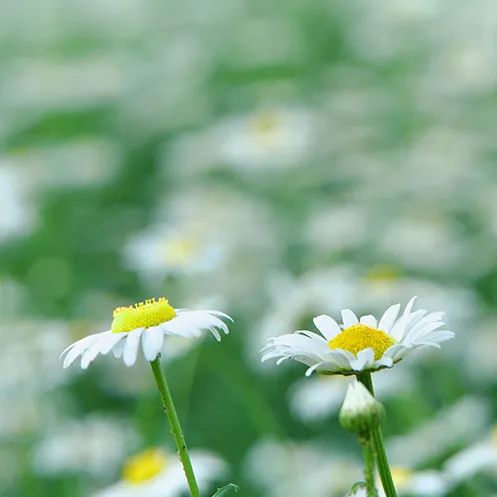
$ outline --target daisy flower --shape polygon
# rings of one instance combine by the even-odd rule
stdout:
[[[325,374],[339,374],[348,375],[390,368],[415,349],[430,346],[440,348],[440,343],[454,337],[454,333],[445,329],[444,314],[440,312],[429,312],[423,309],[412,311],[416,296],[409,301],[402,313],[400,304],[391,305],[378,321],[373,315],[366,315],[359,318],[348,308],[341,311],[343,324],[339,325],[331,316],[323,315],[314,318],[314,323],[320,334],[306,330],[302,330],[269,339],[267,344],[262,350],[262,361],[277,358],[277,364],[291,358],[308,366],[306,373],[307,377],[315,371]]]
[[[188,489],[181,465],[174,456],[159,448],[150,448],[132,457],[124,464],[121,480],[95,494],[94,497],[181,497]],[[206,489],[226,472],[226,465],[221,459],[210,453],[202,451],[192,451],[192,461],[201,490]]]
[[[226,334],[230,333],[228,327],[220,318],[232,320],[228,315],[219,311],[203,310],[174,309],[165,298],[149,299],[143,302],[127,307],[119,307],[114,310],[113,319],[110,330],[100,333],[90,335],[72,344],[62,352],[61,357],[65,355],[64,368],[68,367],[81,355],[81,368],[86,369],[93,360],[100,354],[105,355],[112,351],[116,358],[122,358],[126,366],[132,366],[136,361],[139,347],[141,342],[144,357],[151,362],[157,358],[163,344],[165,335],[171,335],[189,338],[200,337],[203,330],[209,330],[217,340],[221,340],[220,330]]]

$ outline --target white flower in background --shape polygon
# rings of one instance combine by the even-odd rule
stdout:
[[[124,248],[124,256],[127,266],[140,272],[146,278],[151,278],[163,277],[170,274],[193,274],[213,271],[220,263],[224,252],[223,247],[213,241],[206,243],[201,234],[186,230],[175,230],[165,224],[153,226],[144,232],[137,234],[128,241]]]
[[[121,158],[117,143],[107,139],[87,137],[53,144],[34,147],[24,150],[22,154],[17,157],[18,162],[24,167],[29,168],[31,181],[39,187],[48,189],[56,187],[61,188],[69,188],[73,187],[80,188],[98,185],[107,184],[113,177]]]
[[[116,470],[130,448],[136,447],[139,441],[138,436],[130,423],[122,419],[92,415],[84,419],[65,422],[58,421],[58,425],[53,429],[46,429],[43,438],[34,447],[32,455],[34,468],[37,473],[48,475],[54,475],[62,473],[87,473],[97,477],[104,477]]]
[[[399,465],[413,468],[425,465],[429,462],[442,457],[462,446],[472,443],[482,435],[488,426],[489,420],[489,407],[483,399],[472,397],[464,397],[449,407],[445,408],[409,433],[389,438],[386,442],[388,452],[392,461]]]
[[[66,348],[61,355],[65,355],[64,368],[69,367],[76,358],[81,356],[81,368],[86,369],[89,365],[99,354],[106,355],[112,350],[116,358],[122,357],[127,367],[135,364],[141,342],[145,358],[149,361],[155,360],[163,345],[165,335],[170,335],[188,338],[197,338],[201,336],[203,330],[209,330],[217,340],[222,340],[218,328],[228,335],[229,331],[227,326],[220,318],[232,319],[227,315],[218,311],[174,309],[165,298],[153,299],[127,307],[118,307],[113,314],[113,321],[110,330],[85,337]]]
[[[268,109],[254,112],[247,116],[228,119],[217,127],[217,134],[221,149],[221,159],[232,165],[242,169],[286,168],[302,165],[312,149],[314,132],[316,127],[316,118],[308,111],[289,109]]]
[[[122,473],[122,480],[96,493],[93,497],[179,497],[189,490],[182,467],[175,454],[170,454],[160,448],[153,448],[144,451],[132,457],[125,463]],[[201,490],[206,490],[226,473],[227,469],[226,464],[216,456],[208,452],[193,450],[191,454],[192,463],[198,484]]]
[[[317,422],[337,413],[341,405],[349,383],[347,378],[340,376],[326,376],[322,375],[297,381],[290,392],[290,401],[291,409],[298,418],[307,423]],[[399,393],[406,393],[413,387],[414,379],[410,367],[399,369],[394,376],[379,371],[375,376],[375,396],[382,401]]]
[[[261,278],[274,263],[279,241],[271,212],[266,204],[261,202],[256,203],[246,194],[221,186],[194,186],[172,192],[157,209],[151,226],[136,234],[125,244],[123,255],[126,266],[137,271],[149,293],[158,293],[163,288],[165,276],[182,275],[181,284],[190,301],[200,300],[206,294],[218,296],[222,299],[245,302],[247,293],[259,291]]]
[[[399,495],[407,495],[411,497],[439,497],[445,495],[449,489],[449,485],[442,472],[433,470],[418,471],[414,471],[405,467],[397,466],[392,466],[391,472],[395,487]],[[380,497],[385,497],[385,494],[379,481],[377,487],[380,489]]]
[[[328,374],[353,374],[363,371],[373,371],[391,367],[401,360],[413,350],[424,347],[440,347],[440,343],[454,337],[454,332],[442,329],[444,325],[444,313],[422,310],[412,311],[415,297],[409,301],[403,313],[399,315],[401,306],[397,304],[390,306],[378,321],[373,315],[366,315],[359,318],[349,309],[342,310],[343,325],[339,325],[331,316],[323,315],[314,318],[314,324],[321,334],[303,330],[269,339],[267,344],[262,351],[262,362],[276,357],[278,365],[288,359],[293,359],[308,366],[306,373],[307,377],[315,371]]]
[[[31,196],[29,190],[29,181],[25,175],[29,172],[5,161],[0,156],[0,242],[11,237],[22,235],[29,231],[32,227],[35,220],[35,214],[34,205],[32,205]]]
[[[480,473],[483,473],[495,476],[497,469],[497,426],[494,426],[489,436],[464,448],[447,460],[444,466],[444,471],[449,481],[455,485],[466,480],[470,480]]]
[[[246,459],[245,466],[248,476],[253,483],[264,490],[263,496],[272,497],[301,497],[306,494],[315,497],[326,497],[343,495],[350,488],[351,482],[358,481],[361,477],[361,466],[344,457],[333,456],[334,452],[324,447],[319,447],[309,443],[301,444],[276,442],[267,440],[258,442],[250,450]]]
[[[497,380],[497,357],[494,351],[497,335],[497,319],[491,317],[480,322],[471,330],[471,334],[464,344],[465,352],[462,359],[464,362],[464,369],[475,379],[480,383],[489,384],[494,384]]]
[[[431,213],[424,217],[418,214],[414,215],[398,216],[384,226],[382,236],[377,242],[377,249],[380,255],[395,262],[401,267],[411,268],[420,270],[437,271],[452,270],[467,260],[467,241],[457,236],[456,227],[451,224],[450,219],[442,217],[437,218]]]
[[[22,321],[4,320],[0,326],[0,340],[4,340],[9,337],[3,348],[3,352],[0,356],[0,395],[10,396],[18,394],[22,391],[30,394],[43,394],[64,382],[68,379],[60,374],[60,363],[57,359],[57,354],[67,343],[70,337],[70,328],[68,323],[57,321]],[[43,375],[38,374],[43,370]],[[12,334],[14,328],[16,333]]]

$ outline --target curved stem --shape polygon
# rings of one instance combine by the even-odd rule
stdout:
[[[377,459],[377,464],[380,477],[386,496],[387,497],[397,497],[397,496],[390,469],[385,449],[381,427],[379,425],[372,430],[372,437]],[[374,391],[371,373],[367,372],[362,372],[357,375],[358,380],[362,382],[374,397]]]
[[[168,419],[171,431],[177,447],[179,456],[183,467],[190,491],[192,497],[200,497],[199,489],[197,484],[192,465],[180,423],[168,385],[160,364],[160,355],[155,360],[150,362],[153,373],[155,379],[162,399],[163,407]]]
[[[372,443],[371,435],[369,432],[366,437],[360,435],[359,440],[362,447],[364,463],[364,473],[367,495],[367,497],[378,497],[378,493],[376,489],[375,480],[375,468],[374,451]]]

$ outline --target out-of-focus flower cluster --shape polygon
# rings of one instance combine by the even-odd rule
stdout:
[[[275,369],[259,363],[259,352],[267,337],[311,326],[311,317],[352,306],[359,312],[378,314],[387,305],[420,295],[426,308],[443,308],[457,337],[438,356],[426,352],[402,362],[394,371],[377,373],[379,397],[387,409],[387,442],[400,495],[468,496],[497,494],[496,389],[497,228],[496,59],[497,6],[491,1],[331,0],[251,3],[241,0],[187,1],[101,0],[40,3],[25,0],[0,4],[0,341],[0,494],[81,497],[116,487],[126,460],[147,447],[168,446],[167,433],[143,359],[130,371],[116,361],[97,361],[83,377],[76,369],[62,375],[58,354],[65,346],[90,332],[107,330],[113,307],[165,294],[176,307],[226,309],[238,324],[221,348],[170,337],[164,355],[191,447],[210,450],[229,463],[231,479],[241,485],[240,496],[343,496],[360,476],[360,456],[338,423],[338,412],[347,388],[346,379],[316,377],[302,382],[298,366]]]

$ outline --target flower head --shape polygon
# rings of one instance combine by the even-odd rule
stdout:
[[[384,412],[383,406],[374,398],[362,383],[358,381],[354,381],[354,383],[350,384],[348,389],[340,412],[339,419],[341,424],[345,429],[362,434],[367,432],[379,424]]]
[[[72,344],[62,352],[61,357],[65,354],[64,368],[68,368],[77,357],[81,356],[81,368],[85,370],[98,354],[106,355],[112,350],[116,358],[122,357],[126,366],[131,366],[135,363],[140,342],[146,359],[151,362],[157,357],[162,347],[165,335],[174,335],[188,338],[199,337],[203,330],[209,330],[217,340],[221,340],[220,330],[227,334],[230,332],[227,326],[220,318],[231,319],[228,315],[218,311],[208,310],[196,311],[173,308],[165,298],[149,299],[143,302],[127,307],[119,307],[114,311],[111,328],[106,332],[90,335]]]
[[[409,301],[402,314],[400,314],[400,304],[391,305],[378,321],[373,315],[366,315],[359,318],[349,309],[341,310],[343,324],[339,325],[331,316],[323,315],[314,318],[314,323],[321,334],[305,330],[301,330],[270,339],[262,351],[262,361],[274,358],[278,358],[277,365],[287,359],[292,358],[308,366],[306,376],[316,371],[326,374],[355,374],[362,371],[373,371],[391,367],[402,359],[414,349],[430,346],[440,348],[440,343],[454,337],[454,333],[444,329],[444,314],[440,312],[429,312],[423,309],[412,311],[416,296]]]
[[[188,487],[180,464],[176,457],[159,448],[150,448],[129,458],[125,463],[123,467],[121,480],[97,493],[94,497],[174,497],[183,495]],[[192,462],[201,488],[205,488],[218,479],[226,472],[226,464],[213,454],[206,452],[193,450],[192,455]]]

